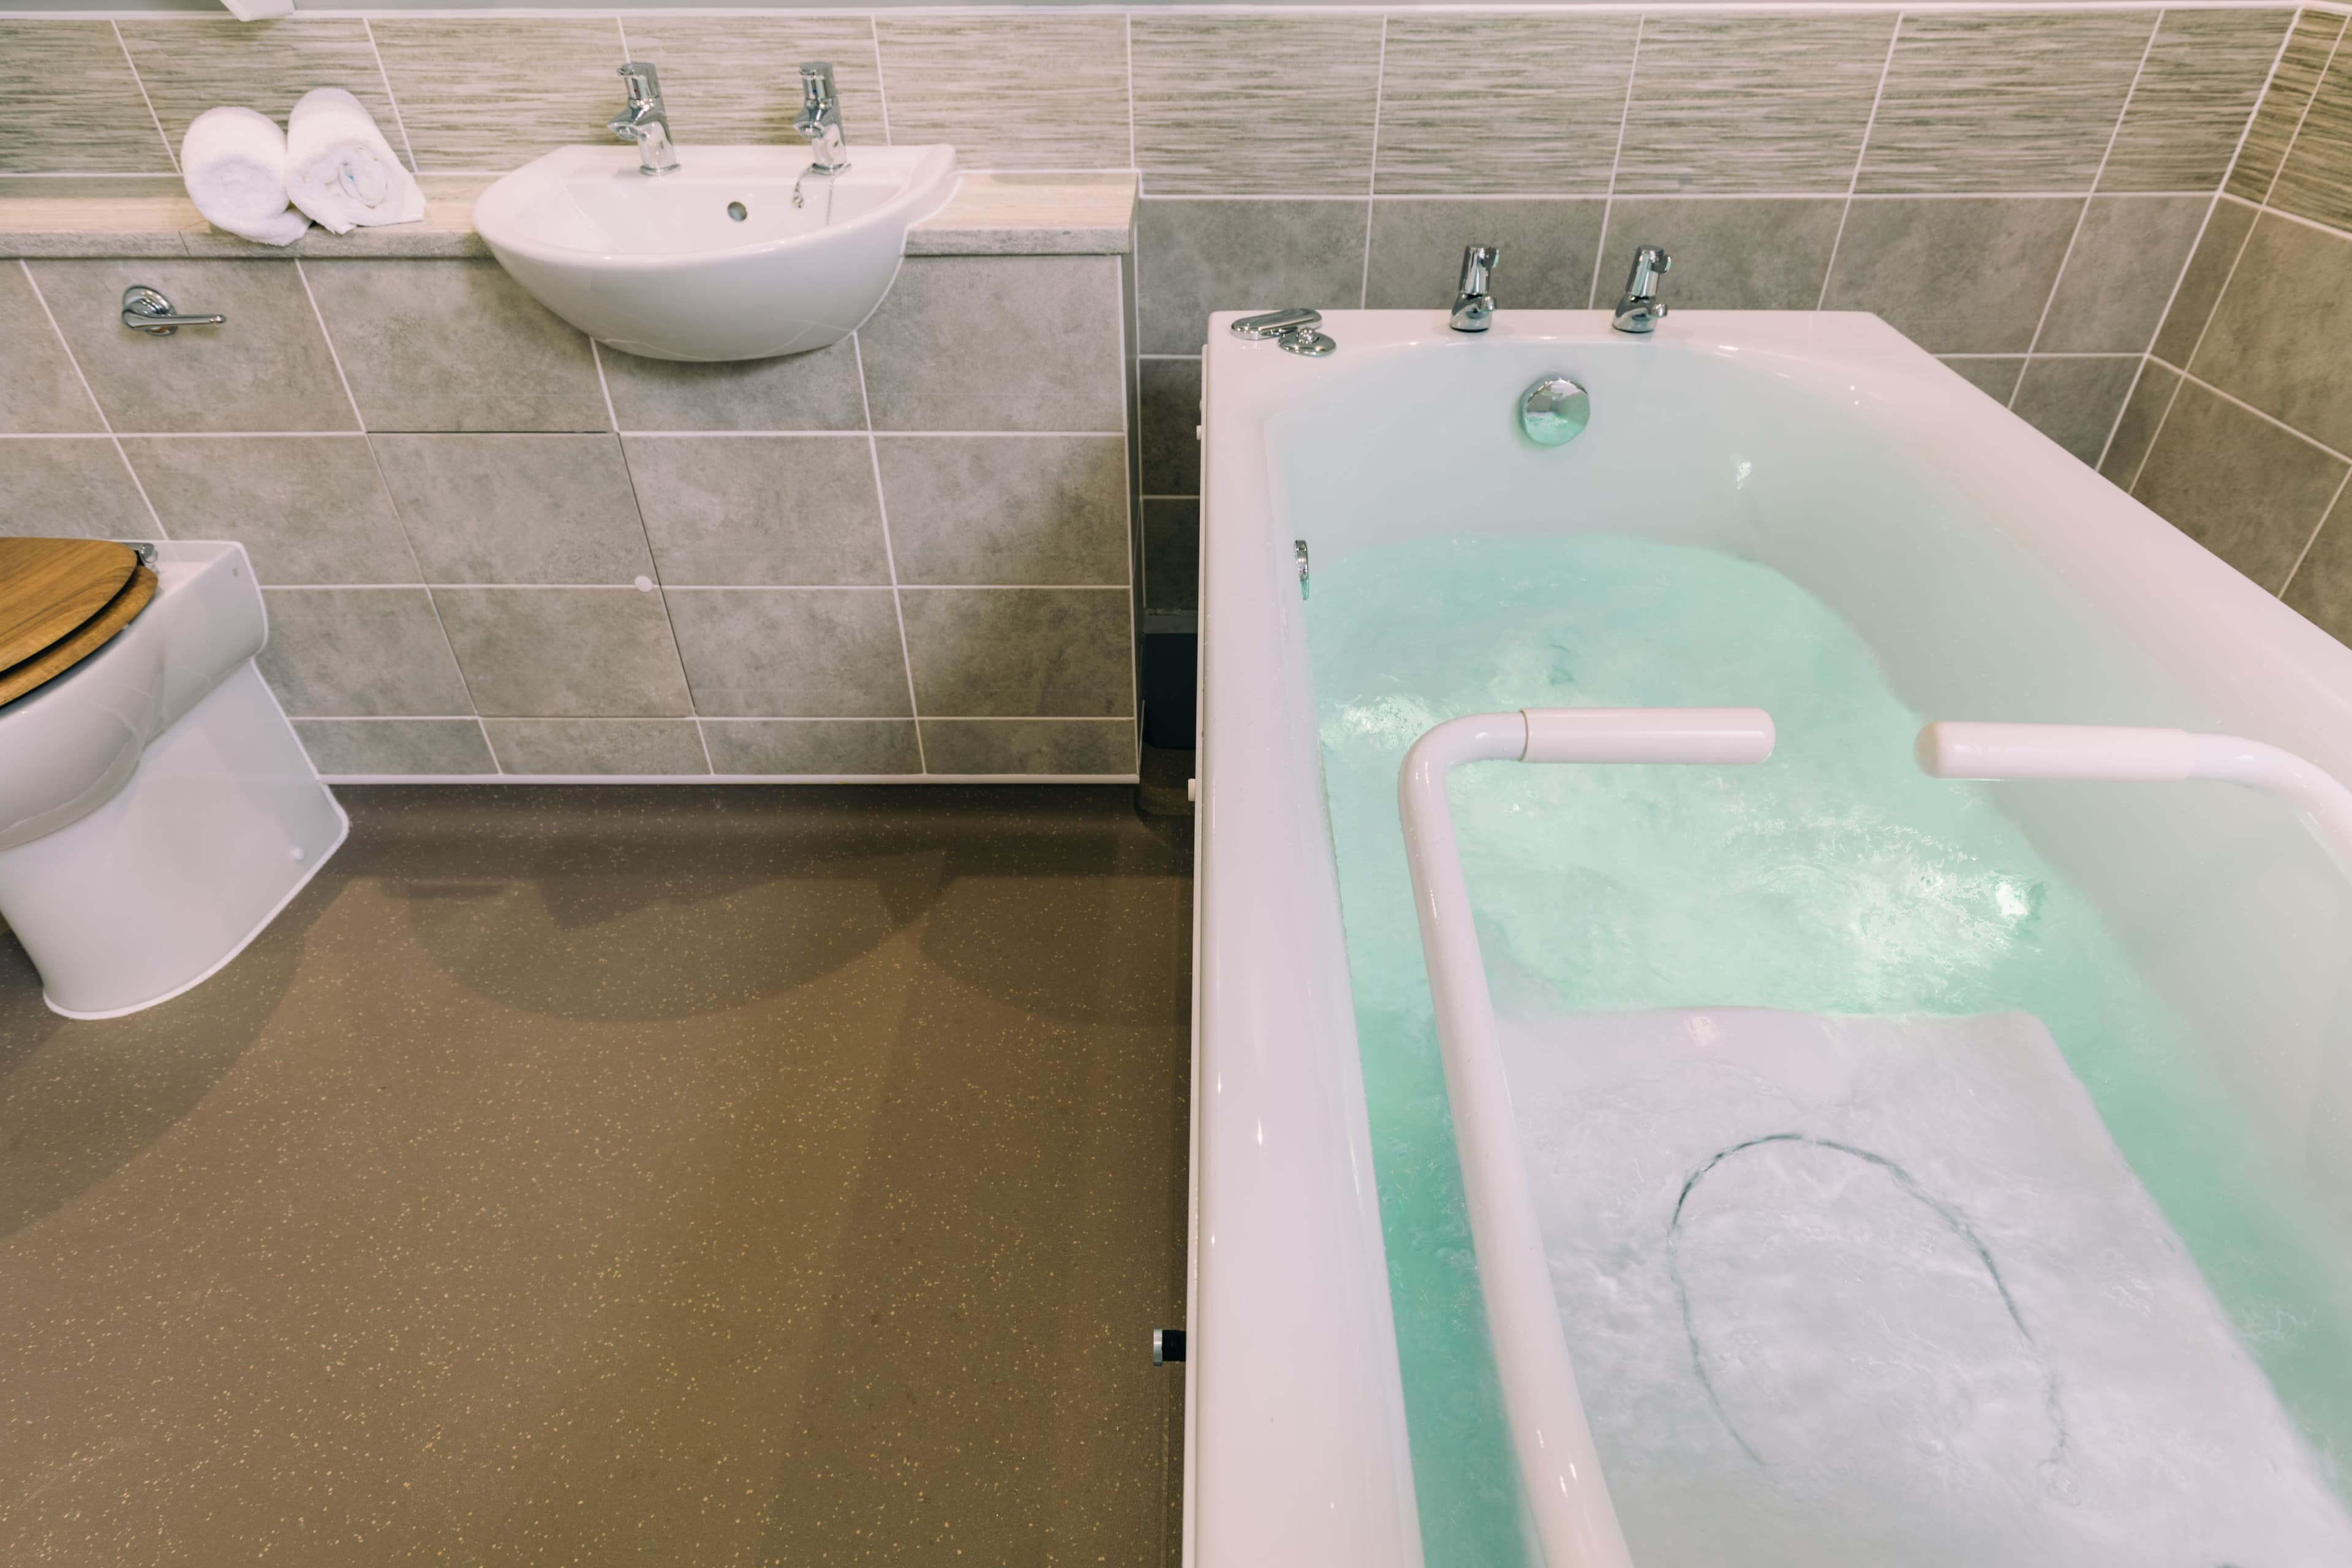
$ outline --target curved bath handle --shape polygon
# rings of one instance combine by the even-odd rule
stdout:
[[[1924,726],[1916,743],[1916,755],[1922,771],[1934,777],[1998,781],[2168,782],[2204,780],[2233,783],[2279,799],[2301,812],[2345,873],[2352,877],[2352,790],[2322,768],[2294,753],[2251,739],[2169,729],[2115,726],[1937,721]]]
[[[1432,728],[1408,751],[1399,779],[1400,813],[1486,1309],[1525,1497],[1548,1568],[1633,1568],[1600,1466],[1559,1323],[1538,1218],[1520,1157],[1496,1029],[1447,801],[1446,779],[1453,767],[1475,761],[1743,764],[1768,760],[1775,741],[1772,721],[1761,709],[1543,709],[1463,717]]]

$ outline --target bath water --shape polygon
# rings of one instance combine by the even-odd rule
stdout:
[[[1607,535],[1530,540],[1432,540],[1363,552],[1318,568],[1307,620],[1424,1546],[1432,1568],[1523,1562],[1516,1471],[1487,1343],[1396,811],[1396,772],[1411,742],[1446,717],[1522,707],[1736,705],[1766,708],[1780,732],[1775,758],[1752,769],[1475,765],[1453,775],[1456,829],[1498,1010],[1533,1015],[1746,1006],[1883,1017],[2024,1013],[2038,1018],[2291,1415],[2320,1477],[2340,1495],[2352,1462],[2352,1255],[2240,1118],[2179,1020],[2158,1005],[2087,899],[2063,881],[1976,785],[1927,779],[1911,760],[1918,716],[1893,696],[1868,647],[1823,606],[1769,568],[1716,553]],[[1676,1562],[1671,1542],[1633,1540],[1642,1568]]]

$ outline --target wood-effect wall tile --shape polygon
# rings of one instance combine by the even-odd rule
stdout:
[[[2352,59],[2340,48],[2317,89],[2268,200],[2273,206],[2341,230],[2352,230]]]
[[[1401,13],[1389,18],[1381,89],[1376,190],[1382,194],[1601,194],[1607,191],[1640,21],[1635,16],[1426,16]]]
[[[1621,194],[1844,192],[1850,185],[1885,62],[1895,18],[1879,16],[1669,16],[1644,19],[1616,170],[1615,190]]]
[[[1858,189],[1876,193],[2076,192],[2090,188],[2151,37],[2156,13],[2126,12],[1934,14],[1905,16],[1864,157]]]
[[[15,106],[5,134],[0,134],[0,174],[100,173],[173,173],[175,168],[112,25],[105,21],[0,19],[0,100]]]
[[[685,144],[802,144],[793,124],[801,101],[799,65],[822,59],[834,65],[844,125],[852,144],[884,144],[888,140],[871,23],[865,17],[754,15],[700,16],[653,13],[629,15],[622,22],[629,58],[656,64],[678,141]]]
[[[2341,15],[2307,10],[2300,12],[2253,118],[2226,186],[2230,194],[2255,202],[2266,200],[2314,92],[2346,27],[2347,18]]]
[[[883,16],[877,22],[892,138],[898,144],[951,142],[963,167],[980,169],[1123,169],[1130,165],[1126,23],[1118,15]]]
[[[176,151],[195,116],[226,101],[251,108],[285,125],[296,101],[311,88],[338,87],[352,92],[370,110],[395,154],[410,160],[365,22],[356,18],[297,18],[246,24],[232,19],[161,16],[123,20],[117,25],[163,132]]]
[[[1147,194],[1361,195],[1370,191],[1382,26],[1379,16],[1137,16],[1130,20],[1137,153]]]
[[[509,170],[561,145],[606,141],[605,122],[625,97],[615,72],[623,58],[619,27],[609,17],[418,19],[388,17],[371,24],[419,170],[429,172]]]
[[[2284,11],[2169,11],[2164,13],[2099,180],[2102,191],[2207,192],[2221,183],[2267,79],[2291,19]]]

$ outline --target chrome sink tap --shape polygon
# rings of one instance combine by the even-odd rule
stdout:
[[[1464,332],[1483,332],[1489,329],[1496,306],[1491,295],[1491,274],[1499,259],[1499,247],[1472,245],[1464,250],[1456,297],[1451,311],[1450,325],[1453,331]]]
[[[631,61],[617,68],[625,84],[628,97],[626,107],[608,122],[608,130],[619,139],[635,142],[640,153],[640,173],[649,176],[664,175],[679,168],[656,68],[652,63]]]
[[[813,153],[809,173],[831,175],[847,170],[846,142],[840,113],[833,65],[827,62],[809,62],[800,66],[803,100],[793,125],[809,143]]]
[[[1636,334],[1649,334],[1668,313],[1668,307],[1658,299],[1659,279],[1671,268],[1671,258],[1664,248],[1653,245],[1638,247],[1623,294],[1615,309],[1612,325],[1618,331]]]

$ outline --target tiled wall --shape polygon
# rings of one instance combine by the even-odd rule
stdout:
[[[2341,15],[2304,14],[2166,321],[2102,468],[2111,479],[2338,638],[2352,642],[2352,509],[2343,500],[2352,464],[2352,56]]]
[[[0,531],[241,539],[265,586],[272,630],[262,668],[328,774],[1131,775],[1135,769],[1129,495],[1119,257],[909,258],[886,306],[854,339],[818,353],[733,365],[676,365],[598,351],[484,260],[37,260],[0,265]],[[229,318],[226,327],[163,340],[122,331],[115,319],[121,289],[137,281]]]

